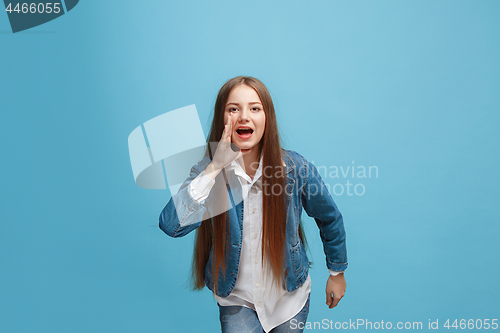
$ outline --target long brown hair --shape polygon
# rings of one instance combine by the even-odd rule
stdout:
[[[224,130],[224,112],[228,97],[234,87],[243,84],[255,89],[262,103],[266,118],[264,134],[260,142],[260,152],[263,156],[262,193],[262,263],[266,263],[271,269],[273,280],[281,285],[283,281],[283,274],[286,234],[286,226],[288,198],[285,192],[287,184],[280,140],[274,107],[270,93],[261,81],[252,77],[238,76],[226,82],[219,91],[215,104],[213,120],[208,138],[206,155],[212,159],[214,152],[210,143],[219,141]],[[193,289],[202,289],[205,285],[205,268],[212,249],[212,274],[214,283],[212,290],[216,291],[220,269],[225,275],[225,258],[228,254],[229,244],[229,225],[227,221],[228,211],[213,217],[213,222],[209,219],[203,220],[201,225],[196,232],[192,269]],[[299,229],[299,237],[305,242],[304,234],[301,225]],[[216,200],[223,200],[227,203],[226,195],[222,195]]]

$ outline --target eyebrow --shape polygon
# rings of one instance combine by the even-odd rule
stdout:
[[[229,105],[233,104],[234,105],[238,105],[238,106],[241,104],[232,102],[231,103],[227,103],[226,106]],[[251,103],[247,103],[250,104],[261,104],[261,102],[249,102]]]

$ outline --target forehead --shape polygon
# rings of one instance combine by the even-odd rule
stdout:
[[[234,87],[228,95],[228,99],[226,104],[233,103],[261,103],[259,96],[253,88],[248,86],[244,84],[241,84]]]

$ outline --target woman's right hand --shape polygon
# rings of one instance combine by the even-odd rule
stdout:
[[[232,117],[230,112],[220,141],[217,146],[212,162],[206,167],[205,173],[215,180],[215,176],[225,167],[234,161],[242,156],[241,150],[233,151],[231,147],[231,137],[233,129],[233,122]]]

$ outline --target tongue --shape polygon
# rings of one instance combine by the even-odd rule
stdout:
[[[252,134],[251,131],[240,131],[238,134],[240,138],[246,139],[250,138]]]

